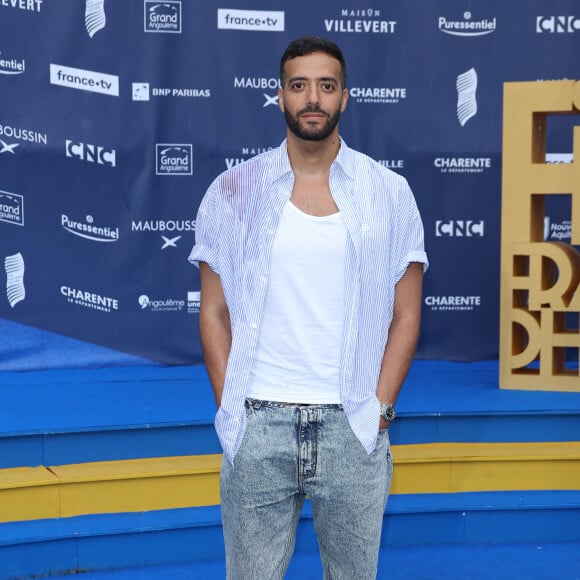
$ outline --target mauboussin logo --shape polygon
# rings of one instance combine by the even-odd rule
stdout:
[[[192,144],[173,144],[163,143],[161,144],[156,144],[156,175],[172,176],[183,175],[192,175],[193,171],[192,166]]]
[[[147,294],[143,294],[138,297],[137,302],[142,310],[148,310],[152,312],[182,312],[185,306],[185,300],[174,299],[170,298],[162,299],[151,299]]]

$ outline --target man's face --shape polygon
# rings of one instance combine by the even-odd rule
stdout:
[[[289,130],[300,139],[311,141],[321,141],[330,136],[336,129],[341,112],[345,109],[348,96],[347,90],[342,88],[340,81],[341,68],[339,61],[323,52],[316,52],[311,54],[289,60],[285,63],[286,81],[284,87],[279,90],[279,105],[285,116]]]

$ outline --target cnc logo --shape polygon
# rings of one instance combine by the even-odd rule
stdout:
[[[148,295],[144,294],[138,297],[137,301],[142,310],[148,310],[152,312],[181,312],[185,306],[185,300],[181,300],[169,298],[165,299],[150,299]]]
[[[5,75],[17,75],[25,73],[25,60],[23,59],[19,60],[14,58],[8,58],[2,57],[2,54],[0,50],[0,74]]]
[[[156,175],[172,176],[181,175],[193,175],[192,164],[192,144],[156,144]]]
[[[240,156],[234,157],[225,158],[226,169],[230,169],[236,165],[238,165],[255,156],[259,154],[263,153],[272,149],[272,147],[259,148],[243,147]]]
[[[357,103],[369,103],[390,104],[397,103],[407,98],[406,88],[394,88],[376,87],[372,88],[368,87],[354,87],[348,90],[351,98],[354,98]]]
[[[109,313],[114,310],[119,310],[119,305],[118,300],[114,298],[101,295],[89,291],[77,289],[63,284],[60,288],[60,293],[67,301],[69,303],[96,310]]]
[[[115,242],[119,240],[119,228],[115,228],[108,226],[102,226],[94,223],[94,219],[92,215],[87,215],[84,222],[77,221],[70,218],[66,214],[61,214],[61,225],[63,229],[72,234],[96,242]]]
[[[11,307],[14,308],[16,304],[24,300],[26,296],[24,281],[25,265],[22,254],[19,251],[19,253],[12,255],[6,257],[4,261],[4,267],[6,275],[6,292],[8,301]]]
[[[91,39],[95,34],[106,26],[106,17],[104,7],[104,0],[85,0],[85,23],[86,31]]]
[[[218,9],[217,14],[217,29],[227,29],[251,31],[259,31],[280,32],[285,30],[285,11],[246,10],[224,9]]]
[[[324,25],[326,32],[356,33],[371,34],[394,34],[396,29],[397,21],[382,18],[381,11],[374,9],[341,9],[340,18],[334,19],[324,19]]]
[[[424,302],[427,307],[432,311],[472,311],[481,306],[481,296],[426,296]]]
[[[210,97],[211,93],[210,89],[186,88],[188,89],[178,88],[151,88],[149,83],[145,82],[134,82],[132,85],[132,101],[149,101],[151,97],[186,97],[191,98]]]
[[[580,18],[575,16],[536,16],[536,33],[541,34],[539,33],[561,34],[574,33],[580,31]]]
[[[67,139],[65,147],[66,156],[84,161],[101,165],[108,165],[112,167],[116,167],[116,152],[114,149],[110,149],[90,144],[85,144],[81,142],[76,142]]]
[[[441,173],[482,173],[491,167],[491,158],[487,157],[471,158],[473,157],[439,157],[434,159],[434,166],[439,169]]]
[[[144,32],[181,34],[182,30],[182,4],[181,0],[167,0],[163,2],[152,0],[145,0],[144,5]]]
[[[456,82],[457,98],[457,117],[462,127],[473,117],[477,114],[477,104],[476,95],[478,78],[475,69],[473,68],[457,76]]]
[[[24,203],[22,195],[1,191],[0,192],[0,222],[10,223],[15,225],[24,226]]]
[[[200,309],[200,303],[201,295],[200,291],[187,291],[187,312],[190,314],[195,314],[199,313]]]
[[[93,71],[68,67],[50,63],[50,83],[54,85],[75,89],[99,93],[111,96],[119,97],[119,76]]]
[[[472,20],[472,14],[469,10],[463,13],[463,20],[448,20],[444,17],[439,16],[438,23],[438,27],[441,32],[451,35],[467,37],[472,37],[486,35],[492,33],[496,30],[496,18],[490,19]]]
[[[247,89],[255,89],[261,92],[265,100],[262,106],[264,108],[270,106],[278,107],[278,89],[281,88],[280,82],[278,78],[270,77],[271,78],[261,77],[234,77],[234,88]]]
[[[436,220],[435,225],[435,229],[436,237],[484,237],[484,220],[474,221],[476,220]]]

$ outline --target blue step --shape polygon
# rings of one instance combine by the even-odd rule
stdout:
[[[190,367],[141,367],[62,371],[0,372],[0,468],[74,463],[182,455],[210,454],[222,452],[212,424],[215,411],[215,404],[205,368],[201,365]],[[389,431],[393,444],[407,444],[441,442],[493,442],[580,441],[580,393],[500,390],[497,385],[498,361],[471,363],[453,363],[438,361],[415,361],[398,403],[398,418]]]
[[[220,561],[224,557],[219,507],[199,507],[155,512],[96,515],[62,519],[0,524],[0,578],[25,577],[44,574],[62,574],[79,570],[101,570],[193,562]],[[418,546],[580,542],[580,492],[545,492],[505,492],[392,496],[387,507],[381,542],[381,548],[411,547]],[[309,554],[317,551],[310,505],[307,501],[298,528],[296,550],[297,554]]]

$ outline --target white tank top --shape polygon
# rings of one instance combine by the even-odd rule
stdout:
[[[344,313],[345,262],[347,231],[340,213],[322,217],[305,214],[289,200],[283,211],[273,246],[267,292],[260,333],[253,366],[253,374],[248,396],[257,399],[299,403],[340,404],[339,362]]]

